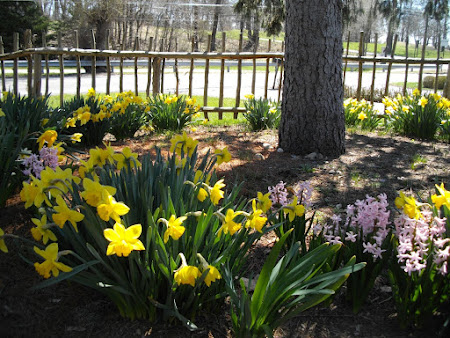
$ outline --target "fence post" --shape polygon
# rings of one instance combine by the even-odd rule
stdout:
[[[59,57],[60,69],[60,106],[63,106],[64,98],[64,70],[63,55],[61,50],[61,53]],[[58,32],[58,48],[61,49],[62,49],[62,37],[61,32]]]
[[[450,99],[450,63],[448,63],[447,66],[447,76],[443,92],[443,96],[447,98],[448,99]]]
[[[167,59],[163,58],[162,59],[160,63],[161,64],[160,69],[160,92],[163,93],[164,93],[164,79],[165,61]],[[164,51],[165,39],[163,38],[161,38],[160,43],[160,52],[162,52]]]
[[[1,60],[1,64],[2,78],[2,92],[4,92],[6,91],[6,87],[5,74],[4,62],[5,61]],[[4,54],[4,46],[2,36],[0,36],[0,54]]]
[[[220,82],[219,101],[219,107],[223,107],[224,91],[224,78],[225,60],[221,58]],[[224,53],[226,49],[226,33],[222,31],[222,40],[221,53]],[[223,113],[219,110],[218,117],[220,121],[223,117]]]
[[[77,55],[76,58],[77,78],[76,96],[79,100],[81,96],[81,59],[79,55]],[[76,49],[79,49],[79,34],[78,30],[76,30],[74,31],[75,37],[75,45]]]
[[[398,34],[397,33],[394,37],[393,48],[392,46],[391,55],[391,61],[389,61],[388,69],[387,72],[385,90],[385,94],[383,95],[388,96],[389,94],[389,85],[390,75],[392,67],[392,61],[394,58],[396,46],[398,38]]]
[[[153,57],[153,95],[159,94],[160,92],[160,66],[161,64],[160,59],[159,57],[155,57],[154,59]]]
[[[106,95],[109,95],[110,93],[111,74],[111,69],[110,60],[110,56],[106,57],[106,68],[107,72],[106,85]],[[107,29],[106,44],[105,46],[107,51],[108,50],[110,49],[110,29]]]
[[[190,60],[190,64],[189,81],[189,97],[192,97],[192,88],[193,76],[194,64],[194,60],[192,57]],[[195,46],[195,41],[193,37],[191,40],[191,52],[194,52]]]
[[[32,56],[30,55],[26,57],[28,65],[27,74],[27,85],[28,95],[30,98],[33,94],[33,66],[32,61],[33,63]],[[32,33],[30,29],[26,29],[24,33],[24,49],[28,49],[32,48],[32,36],[31,38]]]
[[[14,58],[13,67],[13,91],[14,95],[18,96],[18,59],[16,58]],[[14,34],[13,32],[13,52],[17,52],[19,49],[19,33],[15,32]]]
[[[150,87],[152,71],[151,72],[152,66],[152,59],[150,56],[148,59],[148,70],[147,83],[146,92],[146,96],[149,97],[150,93]],[[148,46],[148,51],[151,51],[152,49],[153,41],[153,37],[150,37],[149,48]]]
[[[96,83],[96,59],[95,55],[93,56],[92,57],[92,65],[91,74],[92,78],[91,82],[91,86],[95,91]],[[93,29],[91,29],[92,45],[92,46],[94,50],[97,48],[96,44],[96,40],[95,33]]]
[[[362,30],[360,33],[359,47],[359,51],[358,55],[359,59],[358,76],[357,96],[357,100],[360,100],[361,98],[362,82],[362,71],[363,63],[361,60],[363,53],[364,36],[364,32]]]
[[[440,50],[441,46],[441,40],[439,35],[438,40],[438,47],[437,51],[436,74],[434,88],[434,93],[437,93],[438,87],[439,69]]]
[[[409,67],[408,59],[409,39],[407,35],[406,40],[406,44],[405,57],[406,61],[405,68],[405,77],[403,89],[403,93],[402,91],[403,96],[405,96],[407,87],[407,82]]]
[[[34,78],[33,91],[32,95],[36,97],[41,96],[41,79],[42,71],[41,62],[42,58],[40,54],[35,54],[33,55],[34,59]]]
[[[376,61],[374,61],[373,66],[372,78],[371,91],[371,98],[370,100],[372,105],[373,105],[374,99],[375,83],[376,69]],[[375,33],[374,53],[374,60],[376,59],[377,55],[377,49],[378,37],[378,33]]]
[[[237,68],[238,66],[237,73],[237,83],[236,96],[235,107],[239,107],[240,103],[241,82],[242,68],[242,59],[239,58]],[[243,43],[243,35],[242,30],[239,37],[239,46],[238,51],[239,55],[242,51]],[[234,112],[234,119],[237,119],[238,113],[236,112],[238,111]]]
[[[346,52],[345,57],[346,57],[345,61],[343,77],[343,84],[345,88],[345,86],[346,70],[348,62],[347,58],[349,53],[350,33],[350,31],[348,31],[347,42],[346,48]]]
[[[45,63],[46,73],[45,78],[46,84],[45,95],[47,96],[49,92],[49,56],[46,52],[44,59],[45,57]],[[46,33],[44,30],[42,33],[42,45],[45,49],[47,46],[46,37]]]
[[[138,86],[138,57],[135,57],[134,67],[135,75],[135,95],[137,96],[139,95]],[[139,37],[135,37],[135,41],[134,48],[135,51],[139,50]]]
[[[428,14],[426,14],[425,19],[425,30],[423,40],[422,53],[421,58],[421,62],[419,70],[418,89],[421,94],[422,91],[422,80],[424,64],[424,61],[426,49],[426,45],[428,28],[428,22],[429,18]]]
[[[210,62],[208,58],[205,61],[205,74],[204,93],[204,98],[203,105],[206,106],[208,105],[208,91],[209,71],[209,64]],[[208,37],[206,53],[209,53],[211,48],[211,39],[212,39],[211,35],[208,35]],[[207,112],[204,112],[204,115],[205,119],[208,119],[208,116]]]
[[[270,58],[267,58],[266,61],[265,79],[264,95],[264,99],[267,99],[268,95],[268,86],[269,72],[270,62]],[[271,39],[269,39],[268,43],[268,47],[267,51],[270,52],[271,48]]]

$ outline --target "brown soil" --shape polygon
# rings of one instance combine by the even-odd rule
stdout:
[[[398,190],[411,189],[426,196],[433,188],[435,183],[444,182],[447,186],[450,182],[450,152],[448,144],[416,141],[396,136],[373,134],[351,133],[347,134],[346,153],[337,159],[307,160],[303,157],[277,152],[277,137],[274,131],[249,132],[242,127],[222,127],[201,129],[192,136],[200,141],[199,149],[203,151],[228,146],[234,160],[219,167],[218,175],[225,177],[227,184],[244,181],[242,192],[247,197],[254,197],[257,191],[267,192],[267,187],[277,184],[281,180],[291,185],[310,179],[314,190],[314,209],[318,210],[319,217],[324,217],[369,194],[373,196],[385,191],[391,204]],[[65,282],[53,287],[31,292],[29,288],[41,280],[33,268],[19,257],[25,248],[8,240],[9,255],[0,253],[0,336],[65,336],[69,337],[100,336],[122,337],[127,336],[182,337],[231,337],[231,325],[228,315],[228,305],[224,305],[216,311],[200,315],[196,322],[201,329],[193,333],[176,324],[152,323],[145,321],[131,321],[121,318],[114,306],[105,297],[77,284]],[[426,333],[415,329],[401,330],[397,323],[395,310],[386,279],[382,276],[379,280],[365,307],[355,316],[340,294],[336,297],[330,307],[320,307],[307,311],[276,331],[277,337],[420,337]],[[23,202],[16,196],[8,201],[7,207],[0,211],[0,226],[7,232],[29,237],[30,221],[30,211],[24,209]],[[150,135],[111,144],[118,148],[129,146],[141,155],[151,150],[155,144],[167,149],[170,137]],[[276,238],[270,234],[262,239],[252,250],[248,263],[257,270]],[[425,160],[414,164],[412,158],[420,156]],[[428,328],[426,336],[436,335]]]

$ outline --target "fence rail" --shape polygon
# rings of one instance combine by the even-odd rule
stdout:
[[[76,87],[76,97],[81,95],[81,82],[83,66],[90,74],[90,87],[96,89],[99,79],[98,69],[103,68],[106,75],[106,94],[110,94],[112,76],[116,77],[113,84],[119,83],[119,92],[124,91],[124,68],[131,68],[134,79],[134,91],[138,96],[140,88],[144,88],[147,96],[164,92],[165,82],[170,80],[165,73],[165,67],[172,66],[175,77],[173,92],[180,95],[180,73],[186,75],[187,71],[181,72],[179,67],[188,67],[188,87],[183,89],[192,97],[194,86],[201,86],[204,105],[201,109],[207,118],[208,112],[218,112],[221,119],[223,112],[233,112],[236,119],[238,113],[244,111],[240,104],[243,80],[251,84],[249,92],[255,93],[257,82],[260,89],[264,83],[264,89],[261,96],[268,99],[270,66],[275,69],[272,90],[276,90],[276,101],[280,101],[282,87],[284,52],[271,52],[271,41],[269,40],[266,52],[242,52],[242,34],[240,38],[238,52],[226,52],[225,43],[226,34],[222,33],[222,53],[209,52],[209,43],[206,52],[184,52],[101,50],[97,49],[63,48],[59,38],[59,47],[47,47],[44,40],[44,47],[31,48],[31,34],[29,31],[25,36],[24,50],[18,50],[18,34],[14,34],[14,45],[12,53],[4,53],[3,43],[0,36],[0,54],[2,91],[7,90],[5,68],[12,69],[12,90],[15,95],[19,92],[19,68],[27,68],[27,87],[28,95],[49,94],[50,67],[57,67],[59,75],[59,91],[61,103],[63,103],[65,86]],[[356,97],[361,99],[363,74],[364,69],[372,69],[370,91],[370,100],[374,101],[375,81],[379,69],[386,71],[386,81],[384,87],[385,96],[389,94],[390,78],[393,69],[404,68],[403,95],[406,91],[408,80],[408,69],[414,66],[419,68],[418,87],[422,91],[424,69],[432,70],[436,80],[434,91],[437,92],[438,76],[447,66],[446,78],[450,78],[450,59],[440,58],[439,51],[436,59],[424,59],[424,49],[421,58],[394,57],[396,38],[391,56],[377,56],[376,49],[372,56],[363,55],[364,36],[361,32],[358,55],[349,55],[349,43],[343,58],[343,82],[349,81],[356,85]],[[233,107],[224,107],[224,88],[235,80],[235,103]],[[219,103],[217,107],[208,107],[209,88],[214,85],[218,93]],[[225,68],[229,73],[229,67],[237,67],[237,73],[230,82],[230,77],[225,81]],[[76,76],[76,81],[66,85],[68,69]],[[349,80],[348,71],[358,70],[358,77]],[[215,65],[221,71],[212,78],[210,69]],[[204,67],[203,75],[193,74],[196,67]],[[264,69],[263,76],[257,77],[256,66]],[[242,72],[245,65],[251,68],[251,75]],[[449,97],[449,86],[445,86],[444,95]],[[213,80],[219,84],[210,85]],[[45,90],[42,88],[45,81]]]

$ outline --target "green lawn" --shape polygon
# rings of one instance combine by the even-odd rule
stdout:
[[[400,56],[405,57],[406,55],[406,46],[405,42],[397,42],[395,53],[396,56]],[[416,51],[416,55],[414,56],[415,46],[413,42],[413,44],[409,43],[408,48],[408,57],[421,57],[422,49],[422,45],[419,45],[419,49]],[[431,46],[427,46],[425,56],[425,58],[437,58],[437,50]],[[385,43],[377,43],[377,55],[382,57],[382,52],[386,45]],[[349,49],[355,51],[359,51],[359,42],[349,42]],[[372,53],[374,52],[374,43],[367,43],[367,52]],[[344,56],[346,53],[347,43],[345,40],[343,43],[344,51]],[[447,55],[450,53],[448,50]],[[441,53],[441,58],[443,57]]]

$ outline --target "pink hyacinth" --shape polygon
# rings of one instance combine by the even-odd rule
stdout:
[[[330,242],[334,242],[343,238],[343,242],[350,242],[355,243],[358,239],[361,240],[364,248],[363,252],[367,253],[372,255],[374,261],[382,257],[382,253],[386,251],[381,248],[386,238],[390,232],[389,226],[390,222],[389,219],[390,213],[387,209],[388,206],[387,197],[384,193],[375,198],[367,195],[365,200],[358,200],[352,205],[348,205],[346,211],[346,218],[343,225],[342,220],[340,215],[333,215],[331,218],[332,224],[324,226],[326,236],[325,239]]]
[[[284,182],[282,181],[281,181],[275,186],[267,188],[270,193],[270,198],[272,202],[273,205],[279,205],[284,206],[288,204],[288,200],[287,199],[288,193]]]

